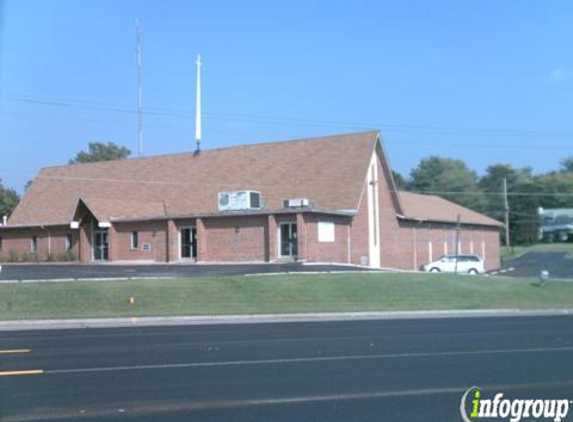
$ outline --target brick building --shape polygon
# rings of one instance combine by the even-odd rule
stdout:
[[[270,262],[295,259],[316,262],[350,263],[381,267],[416,269],[443,254],[455,252],[456,217],[462,218],[458,249],[464,253],[475,253],[484,257],[488,269],[499,267],[499,222],[438,197],[397,191],[379,133],[372,132],[208,150],[200,152],[45,168],[40,171],[6,225],[0,227],[0,254],[5,260],[26,254],[42,259],[69,251],[82,262],[102,261],[159,262]]]

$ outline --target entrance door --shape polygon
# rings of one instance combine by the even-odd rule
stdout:
[[[109,258],[108,230],[98,230],[94,232],[94,261],[107,261]]]
[[[197,232],[196,228],[192,227],[186,227],[181,229],[181,259],[197,259]]]
[[[295,258],[298,254],[297,229],[297,223],[281,223],[279,227],[279,240],[280,256],[283,257]]]

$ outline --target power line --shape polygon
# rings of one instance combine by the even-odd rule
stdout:
[[[489,149],[501,149],[562,150],[571,151],[571,145],[557,145],[544,143],[543,145],[511,144],[493,143],[469,143],[465,141],[461,141],[456,143],[452,142],[432,141],[409,139],[402,139],[398,140],[390,139],[385,139],[384,143],[395,147],[406,146],[437,147]],[[227,131],[218,129],[214,129],[209,131],[212,134],[251,136],[287,137],[288,135],[272,132],[250,131]],[[124,120],[118,121],[103,119],[94,119],[74,116],[67,114],[66,119],[71,119],[81,121],[85,121],[98,124],[104,124],[124,126],[131,126],[132,123]],[[192,127],[192,123],[182,124],[169,124],[153,122],[148,122],[147,126],[158,128],[176,129],[188,132]],[[1,112],[3,113],[13,114],[22,117],[30,117],[28,118],[42,117],[41,113],[8,111]],[[163,117],[155,113],[143,111],[143,114],[149,117]],[[204,120],[226,120],[219,117],[207,116]],[[133,111],[125,111],[130,113]]]
[[[565,131],[551,131],[511,129],[482,129],[462,127],[452,127],[425,125],[397,124],[390,124],[378,122],[351,122],[324,120],[308,119],[297,117],[281,117],[222,112],[216,113],[210,112],[203,115],[216,119],[233,119],[247,122],[272,124],[295,123],[306,126],[332,127],[333,126],[360,129],[370,129],[376,127],[380,127],[387,131],[439,133],[449,133],[456,136],[465,135],[496,137],[535,137],[573,139],[573,132]],[[125,113],[137,113],[137,110],[128,106],[102,102],[62,99],[51,97],[42,97],[23,94],[4,94],[4,97],[10,100],[51,106],[92,108]],[[156,107],[149,107],[142,113],[146,115],[177,117],[191,117],[195,114],[190,110]]]

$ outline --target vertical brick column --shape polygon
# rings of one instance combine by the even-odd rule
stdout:
[[[277,228],[278,230],[276,219],[274,215],[270,214],[268,217],[267,228],[266,245],[267,249],[265,254],[268,262],[272,262],[277,260],[278,254],[277,246],[278,242],[277,235]]]
[[[308,254],[308,242],[307,235],[308,237],[307,230],[306,221],[303,213],[296,213],[297,232],[298,252],[298,260],[307,260]]]
[[[167,262],[174,262],[179,260],[179,234],[176,226],[173,220],[167,220]]]
[[[153,231],[152,250],[155,262],[167,262],[167,234],[166,223],[161,222],[157,222],[153,224]]]
[[[79,231],[78,235],[79,239],[79,252],[78,257],[79,261],[84,263],[88,263],[92,261],[92,248],[93,248],[91,236],[91,220],[89,220],[81,225]]]
[[[196,218],[197,242],[197,262],[206,261],[208,260],[207,255],[207,232],[205,228],[204,219],[202,218]]]
[[[108,228],[108,249],[109,255],[108,257],[109,261],[117,261],[120,257],[118,233],[116,228],[112,224],[112,226]]]

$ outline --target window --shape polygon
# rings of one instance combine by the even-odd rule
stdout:
[[[333,222],[318,222],[318,242],[334,242],[335,238],[335,226]]]
[[[137,231],[133,231],[131,234],[131,249],[137,249],[138,247],[138,233]]]
[[[73,234],[70,233],[66,234],[65,243],[65,247],[67,252],[71,251],[73,247],[73,240],[72,235]]]
[[[36,253],[38,250],[38,240],[37,236],[33,236],[31,242],[31,251],[32,253]]]
[[[251,192],[250,195],[250,207],[253,208],[261,208],[260,193],[256,192]]]

